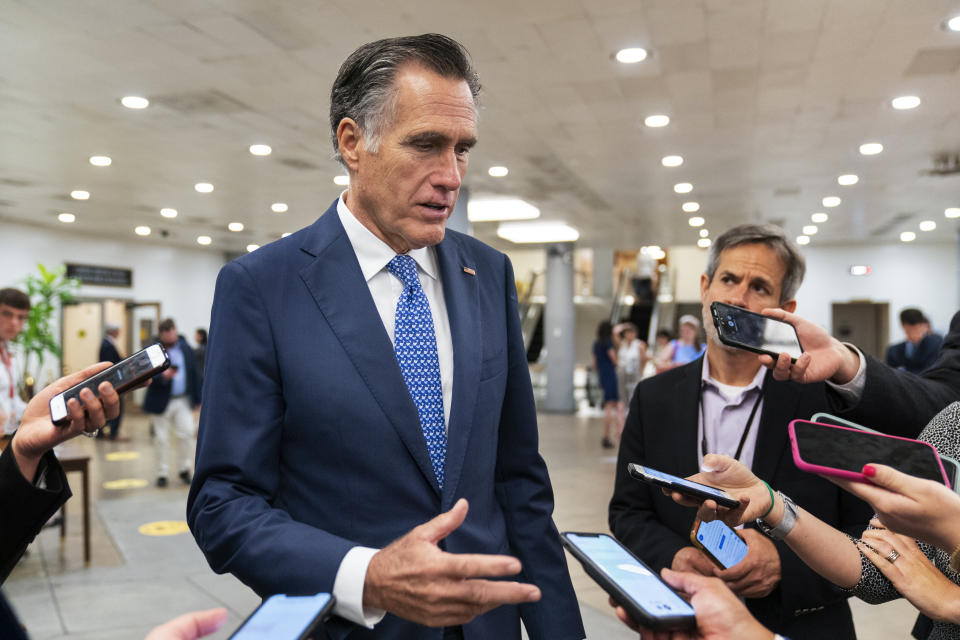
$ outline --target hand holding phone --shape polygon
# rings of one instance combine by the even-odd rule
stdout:
[[[712,319],[720,340],[726,345],[769,356],[776,360],[780,353],[787,353],[794,362],[802,355],[803,351],[796,330],[789,323],[741,308],[719,302],[713,302],[710,307]]]
[[[265,601],[246,619],[229,640],[307,640],[329,613],[334,603],[334,597],[328,593],[320,593],[313,596],[288,596],[280,594],[272,596]]]
[[[729,494],[721,489],[688,480],[654,469],[634,463],[628,463],[628,471],[631,476],[638,480],[659,486],[694,498],[699,501],[712,500],[719,505],[733,509],[739,506],[740,502]]]
[[[739,563],[747,554],[749,550],[747,543],[739,533],[720,520],[705,522],[697,517],[690,534],[690,539],[695,548],[700,550],[721,569],[727,569]]]

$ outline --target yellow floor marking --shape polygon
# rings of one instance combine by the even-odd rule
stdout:
[[[186,533],[189,531],[188,524],[184,521],[157,521],[142,525],[137,529],[142,535],[153,536],[168,536]]]
[[[133,478],[126,478],[103,482],[103,488],[110,490],[116,490],[142,488],[148,485],[147,481],[143,479]]]

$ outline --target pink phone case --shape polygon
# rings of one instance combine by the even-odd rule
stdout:
[[[852,428],[797,419],[789,423],[788,430],[794,462],[798,468],[804,471],[856,481],[870,483],[869,479],[860,472],[849,471],[832,467],[827,467],[808,463],[801,459],[794,424],[799,423],[814,424],[820,427],[865,433],[861,430]],[[912,442],[917,442],[930,448],[935,455],[944,484],[950,489],[950,484],[938,452],[931,444],[922,441],[874,432],[868,434],[875,437],[883,437]]]

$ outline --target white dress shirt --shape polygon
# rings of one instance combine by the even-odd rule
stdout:
[[[397,303],[404,288],[403,283],[385,268],[397,253],[356,219],[347,207],[341,194],[337,207],[337,213],[355,253],[365,280],[389,338],[394,341],[395,316]],[[408,252],[417,264],[420,283],[429,303],[435,331],[442,388],[444,421],[448,430],[452,395],[453,373],[453,345],[436,252],[432,246]],[[370,560],[380,550],[357,545],[344,556],[335,578],[333,593],[336,599],[334,613],[352,622],[371,628],[383,618],[385,611],[363,607],[362,600],[365,577]]]
[[[710,376],[709,359],[704,357],[702,370],[701,391],[697,445],[698,461],[702,463],[703,455],[701,444],[705,436],[708,453],[718,453],[734,457],[751,413],[755,413],[738,459],[748,468],[752,467],[763,408],[762,388],[767,369],[761,366],[752,381],[747,385],[741,387],[719,383]]]

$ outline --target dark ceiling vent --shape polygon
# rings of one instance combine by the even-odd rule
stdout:
[[[885,235],[896,228],[900,226],[905,222],[915,217],[916,214],[912,212],[901,212],[893,216],[885,223],[870,230],[870,235],[876,237]]]
[[[28,187],[33,185],[34,183],[30,181],[12,178],[0,178],[0,185],[15,187]]]
[[[298,158],[281,158],[277,161],[286,166],[294,169],[308,171],[316,170],[319,168],[314,164]]]
[[[221,114],[236,113],[242,111],[250,111],[249,107],[228,95],[216,90],[203,91],[155,96],[150,96],[150,100],[155,104],[162,105],[172,110],[188,115]]]
[[[798,186],[785,186],[775,188],[773,195],[776,197],[787,197],[800,195],[802,189]]]
[[[939,176],[950,176],[960,174],[960,153],[946,153],[939,154],[933,158],[933,167],[930,169],[922,170],[920,175]]]

